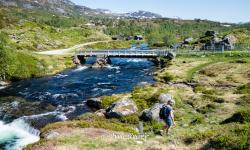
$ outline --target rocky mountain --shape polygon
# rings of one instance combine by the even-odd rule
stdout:
[[[53,13],[65,15],[81,15],[90,16],[101,15],[118,18],[118,17],[129,18],[142,18],[140,19],[147,18],[157,18],[161,17],[160,15],[150,12],[144,11],[140,11],[129,13],[120,14],[114,13],[107,9],[93,9],[83,6],[77,5],[69,0],[0,0],[0,4],[1,6],[10,7],[20,7],[26,9],[36,9],[45,10]]]
[[[140,11],[128,13],[122,14],[123,16],[133,18],[146,19],[161,18],[162,18],[162,16],[158,14],[146,11],[144,11],[140,10]]]

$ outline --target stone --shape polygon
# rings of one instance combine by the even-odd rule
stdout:
[[[155,105],[148,109],[146,109],[143,111],[142,112],[140,116],[140,119],[144,121],[150,121],[154,120],[156,121],[160,121],[159,114],[160,110],[163,105],[164,104],[156,103]]]
[[[0,86],[7,86],[9,83],[2,81],[0,81]]]
[[[136,105],[133,100],[130,99],[126,97],[125,97],[120,100],[117,100],[119,101],[113,103],[107,110],[106,108],[106,116],[109,118],[121,118],[119,117],[130,115],[135,113],[139,110],[138,109]]]
[[[98,57],[97,56],[96,61],[92,67],[95,68],[102,68],[108,65],[110,61],[110,59],[105,57]]]
[[[158,99],[161,104],[167,103],[168,101],[173,100],[172,95],[166,93],[162,93],[162,95],[161,93]]]
[[[50,132],[45,135],[45,139],[50,140],[54,139],[59,137],[60,134],[57,132],[53,131],[51,132]]]
[[[104,117],[106,112],[106,110],[105,109],[101,109],[97,111],[96,110],[95,114],[100,117]]]
[[[189,44],[194,40],[191,36],[190,38],[186,38],[184,41],[184,44]]]
[[[45,49],[43,48],[45,47],[41,44],[39,44],[35,47],[39,50]]]
[[[207,31],[206,31],[205,35],[208,36],[216,36],[217,33],[215,32],[217,31],[209,30]]]
[[[234,49],[234,46],[237,41],[237,38],[235,36],[231,35],[228,35],[224,37],[222,41],[225,46],[225,49],[230,49],[228,50]]]
[[[99,98],[91,98],[87,100],[86,104],[91,108],[97,109],[101,109],[102,103],[101,104],[101,99]]]

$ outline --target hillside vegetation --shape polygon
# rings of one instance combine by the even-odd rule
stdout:
[[[1,43],[0,52],[1,56],[0,61],[1,62],[0,79],[5,80],[16,80],[33,77],[54,73],[68,67],[72,66],[71,56],[61,57],[44,56],[33,54],[33,52],[63,48],[67,48],[77,44],[94,41],[107,40],[110,38],[101,32],[98,28],[94,29],[84,26],[86,22],[84,18],[59,16],[42,11],[33,11],[14,8],[0,8],[0,33]]]
[[[35,144],[28,146],[27,149],[43,149],[53,144],[53,149],[63,148],[66,149],[104,149],[182,149],[250,149],[249,136],[250,127],[249,118],[250,111],[249,108],[249,88],[250,78],[249,74],[250,62],[249,60],[250,54],[238,52],[233,55],[229,53],[222,54],[180,55],[167,67],[157,72],[156,78],[159,82],[154,85],[147,85],[143,87],[136,87],[131,93],[116,95],[102,97],[102,108],[106,109],[114,102],[118,100],[122,97],[130,97],[136,104],[139,112],[116,119],[108,119],[99,114],[103,111],[98,111],[93,114],[85,114],[77,119],[48,125],[42,131],[42,140]],[[144,121],[140,120],[141,111],[151,107],[158,101],[158,98],[161,93],[168,93],[172,95],[176,101],[175,110],[176,125],[167,136],[158,136],[159,132],[164,124],[163,122],[151,121]],[[141,138],[124,138],[131,134],[138,135],[138,125],[140,121],[143,122],[145,136]],[[57,132],[58,136],[48,139],[48,135]],[[167,80],[164,79],[169,75],[173,76]]]
[[[99,15],[92,16],[76,15],[78,14],[66,15],[54,14],[41,9],[28,9],[28,10],[16,7],[0,7],[0,25],[1,39],[6,39],[2,41],[1,48],[2,54],[1,61],[6,67],[0,71],[2,81],[4,79],[13,80],[39,76],[60,71],[73,65],[70,61],[70,56],[56,58],[33,54],[33,52],[73,47],[74,45],[94,41],[101,41],[110,40],[112,36],[119,35],[126,37],[127,36],[143,35],[145,40],[140,42],[134,41],[118,41],[94,44],[85,48],[105,49],[118,48],[127,48],[134,44],[146,42],[152,47],[170,47],[178,43],[182,43],[187,38],[192,37],[195,41],[190,43],[190,47],[194,47],[196,42],[204,41],[204,33],[208,30],[213,30],[219,33],[218,37],[222,37],[226,35],[231,35],[236,38],[236,45],[244,45],[245,48],[249,46],[250,38],[249,24],[238,25],[236,24],[227,24],[227,26],[221,23],[204,20],[198,20],[160,19],[129,19],[124,18],[119,20],[115,18]],[[20,65],[21,60],[26,65]],[[89,23],[94,24],[94,26],[88,26]],[[59,60],[64,62],[60,64]],[[55,59],[58,61],[52,61]]]

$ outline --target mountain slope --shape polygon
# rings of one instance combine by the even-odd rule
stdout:
[[[148,19],[155,18],[160,18],[163,16],[150,12],[144,11],[140,11],[128,13],[120,14],[112,13],[110,10],[106,9],[93,9],[83,6],[77,5],[69,0],[19,0],[0,0],[0,4],[1,6],[12,7],[18,7],[26,9],[39,9],[48,11],[53,13],[60,14],[68,16],[74,15],[89,16],[95,16],[102,15],[110,17],[119,18],[117,17],[130,18],[150,18]]]

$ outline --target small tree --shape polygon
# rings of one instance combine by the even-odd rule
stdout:
[[[175,38],[174,34],[166,33],[168,34],[164,34],[163,37],[163,41],[165,46],[169,47],[176,43],[176,36]]]
[[[147,41],[150,46],[153,46],[155,44],[163,42],[162,41],[161,35],[158,33],[160,32],[155,31],[151,32],[151,33],[147,35]]]

